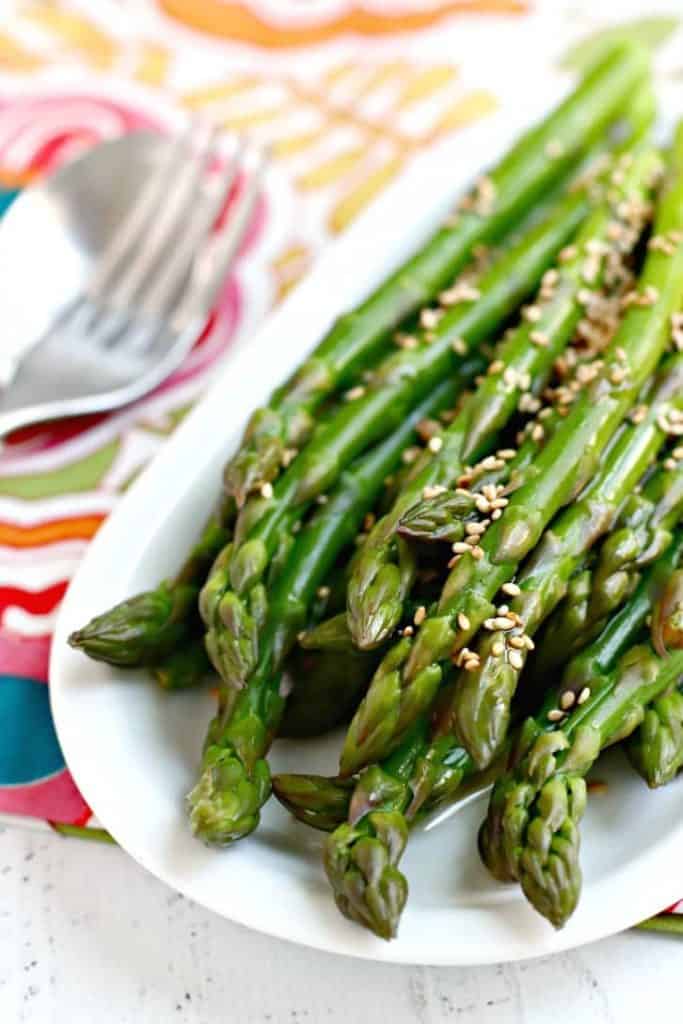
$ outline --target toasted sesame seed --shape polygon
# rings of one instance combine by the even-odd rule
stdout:
[[[518,596],[521,592],[520,587],[515,583],[510,581],[503,584],[502,591],[510,596]]]
[[[515,624],[514,620],[507,616],[495,616],[485,620],[484,627],[490,630],[501,630],[505,631],[514,628]]]
[[[523,637],[527,650],[532,651],[535,649],[535,644],[533,640],[527,634]]]
[[[525,640],[524,636],[513,636],[509,638],[508,642],[511,647],[518,649],[523,649],[526,647]]]
[[[490,375],[494,375],[504,370],[504,364],[502,360],[496,359],[489,364],[487,372]]]
[[[320,505],[325,505],[328,503],[329,499],[328,495],[323,493],[316,497],[316,503]]]
[[[517,670],[521,670],[524,665],[524,659],[519,651],[513,649],[510,653],[508,659],[511,666]]]
[[[485,532],[486,526],[480,522],[470,522],[465,524],[465,533],[469,536],[480,536]]]
[[[632,411],[630,417],[632,423],[636,425],[642,422],[646,416],[648,411],[648,405],[642,404],[635,407]]]
[[[426,617],[427,613],[426,608],[423,604],[416,609],[413,620],[415,625],[417,626],[421,625],[424,621]]]
[[[533,427],[531,431],[531,439],[535,442],[539,442],[543,440],[545,433],[543,427],[540,423],[536,423]]]
[[[502,514],[502,508],[496,508],[491,512],[491,517],[492,521],[496,521],[501,518]]]
[[[482,494],[476,496],[475,502],[475,506],[478,511],[482,513],[488,513],[490,510],[490,503],[488,499]]]
[[[546,333],[538,330],[532,330],[529,335],[531,342],[535,345],[542,348],[547,348],[549,345],[549,338]]]
[[[474,658],[469,659],[464,662],[463,667],[466,672],[470,672],[475,671],[480,667],[480,659],[477,657],[476,659]]]
[[[456,554],[460,555],[470,550],[470,546],[466,543],[462,541],[457,541],[452,544],[452,551]]]
[[[612,367],[610,374],[610,378],[611,382],[615,384],[619,384],[623,382],[625,378],[626,374],[624,368],[619,366]]]
[[[457,337],[452,341],[451,346],[455,353],[461,356],[465,356],[467,353],[467,346],[464,340],[459,337]]]
[[[330,595],[330,586],[320,586],[316,592],[318,597],[322,600],[327,599]]]
[[[413,350],[417,348],[419,344],[418,338],[412,335],[409,335],[398,333],[394,339],[397,346],[402,349],[409,350]]]
[[[539,321],[542,315],[542,311],[538,305],[533,304],[525,307],[522,311],[523,317],[529,322],[534,323]]]
[[[509,610],[509,606],[506,604],[501,604],[498,609],[498,613],[503,616],[508,614]]]
[[[466,614],[462,612],[457,614],[457,623],[459,628],[465,631],[469,630],[471,625],[470,621]]]
[[[509,503],[509,499],[502,497],[497,497],[490,502],[492,510],[501,510],[505,508]]]
[[[517,451],[513,448],[507,448],[505,449],[501,449],[496,452],[496,456],[499,458],[507,461],[515,457]]]
[[[587,701],[590,696],[591,692],[590,687],[584,687],[579,694],[577,700],[577,704],[581,705]]]
[[[676,459],[672,458],[666,458],[663,463],[664,470],[672,471],[677,468],[677,463]]]
[[[447,569],[453,569],[460,559],[462,555],[458,553],[453,556],[447,563]]]
[[[428,485],[423,488],[422,495],[424,500],[431,500],[446,492],[447,488],[442,485]]]
[[[571,244],[566,246],[560,251],[558,259],[562,263],[566,263],[572,260],[577,256],[578,250],[576,245]]]
[[[420,314],[420,323],[423,328],[430,330],[434,328],[438,325],[439,321],[443,315],[443,310],[428,308],[424,308]]]
[[[346,392],[345,397],[346,401],[354,401],[364,396],[366,390],[364,386],[360,385],[357,385]]]
[[[281,463],[283,468],[287,468],[296,456],[298,454],[298,450],[295,448],[285,448],[282,453],[281,459]]]
[[[556,722],[561,721],[564,717],[564,712],[558,709],[553,709],[549,711],[547,716],[548,720],[552,722]]]
[[[478,561],[484,557],[484,551],[481,547],[477,545],[471,549],[471,553],[473,558]]]
[[[410,637],[414,635],[414,629],[412,625],[407,625],[402,631],[402,635],[405,637]]]
[[[491,651],[494,657],[499,657],[503,654],[505,649],[504,644],[497,640],[492,644]]]
[[[443,438],[439,436],[435,436],[430,439],[428,443],[428,447],[430,451],[434,453],[438,453],[442,449],[443,445]]]
[[[560,702],[560,707],[565,711],[572,707],[576,700],[576,696],[572,690],[567,690],[561,695]]]
[[[263,498],[268,500],[273,497],[273,487],[270,482],[266,482],[261,485],[260,489],[260,493]]]
[[[507,367],[503,372],[503,382],[510,387],[517,387],[520,383],[520,378],[518,372],[512,367]]]

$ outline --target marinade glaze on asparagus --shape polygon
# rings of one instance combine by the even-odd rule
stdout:
[[[628,106],[629,98],[646,87],[649,70],[647,52],[635,45],[618,45],[607,55],[560,106],[538,125],[529,130],[462,202],[456,216],[439,229],[426,244],[352,311],[339,318],[311,356],[285,385],[274,393],[268,405],[253,414],[240,448],[226,469],[225,484],[240,506],[251,492],[276,479],[284,463],[310,438],[317,408],[332,392],[345,388],[377,359],[393,330],[430,301],[458,273],[477,243],[494,240],[515,224],[531,205],[562,176],[603,133],[618,112]]]
[[[391,669],[380,667],[346,737],[341,766],[344,775],[387,752],[417,715],[429,706],[440,684],[444,663],[461,652],[487,619],[496,618],[495,596],[502,586],[511,582],[523,558],[533,550],[548,523],[562,506],[570,502],[593,476],[609,440],[634,404],[639,390],[650,375],[670,339],[671,318],[680,308],[683,292],[683,134],[680,128],[668,160],[667,177],[661,191],[655,222],[655,236],[667,238],[671,244],[667,251],[650,248],[636,289],[625,297],[626,313],[601,362],[600,371],[574,398],[565,418],[534,462],[535,473],[510,497],[501,517],[488,525],[476,546],[460,555],[447,580],[436,610],[424,620],[414,641],[392,660]],[[383,691],[382,708],[396,719],[396,731],[389,738],[383,728],[383,748],[377,749],[373,734],[377,716],[369,724],[364,720],[365,708],[378,703],[377,690]]]
[[[204,615],[211,633],[210,655],[222,679],[239,687],[258,654],[258,631],[255,624],[268,600],[263,581],[284,533],[302,516],[309,503],[333,485],[347,464],[375,441],[398,427],[416,404],[442,379],[459,369],[469,350],[491,335],[531,292],[585,215],[589,203],[584,189],[560,199],[552,216],[526,233],[516,245],[504,252],[478,280],[477,289],[458,296],[459,302],[446,310],[435,325],[422,328],[417,334],[417,347],[401,349],[380,364],[366,388],[354,393],[316,434],[264,498],[250,499],[239,517],[234,541],[218,560],[205,586],[217,614]]]
[[[640,232],[617,214],[622,202],[630,206],[646,198],[651,154],[642,153],[632,167],[630,153],[621,158],[628,168],[623,172],[618,161],[616,170],[626,178],[620,187],[609,187],[609,197],[598,203],[577,234],[575,242],[564,251],[558,266],[547,271],[530,313],[510,336],[503,338],[494,351],[487,376],[440,439],[442,446],[437,456],[426,463],[401,492],[390,511],[375,524],[357,557],[349,582],[347,608],[351,633],[357,646],[368,650],[385,642],[397,625],[415,576],[415,560],[411,548],[396,533],[398,525],[414,504],[455,483],[467,462],[476,462],[493,449],[504,427],[515,414],[522,394],[538,395],[542,392],[554,363],[571,338],[585,311],[585,263],[590,253],[608,248],[616,260],[633,248]],[[603,268],[604,284],[613,286],[614,263]],[[618,239],[612,238],[618,223],[621,227]],[[593,288],[603,283],[596,279]]]

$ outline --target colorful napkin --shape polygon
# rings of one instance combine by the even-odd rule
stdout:
[[[248,240],[201,339],[183,367],[157,391],[126,410],[23,431],[0,452],[0,718],[4,726],[0,754],[0,816],[75,827],[92,825],[92,815],[67,770],[51,723],[47,692],[50,633],[62,596],[90,540],[125,489],[159,448],[206,386],[218,363],[233,345],[246,344],[258,323],[300,278],[326,243],[345,229],[427,147],[442,146],[446,158],[467,160],[468,139],[483,119],[509,115],[522,121],[541,80],[553,91],[562,85],[564,68],[585,61],[605,39],[605,24],[638,16],[640,3],[624,0],[601,4],[597,23],[594,3],[528,3],[523,0],[366,0],[290,0],[72,0],[29,2],[15,4],[0,26],[0,214],[22,187],[97,141],[140,127],[174,130],[188,111],[205,112],[226,130],[269,144],[273,162]],[[662,88],[679,88],[675,18],[663,13],[639,20],[638,34],[664,46],[658,62]]]

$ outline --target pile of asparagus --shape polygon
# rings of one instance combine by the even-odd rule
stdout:
[[[208,729],[197,782],[186,801],[196,837],[219,848],[250,835],[271,792],[303,823],[327,832],[323,863],[340,911],[387,940],[395,935],[409,888],[399,864],[414,824],[456,798],[465,779],[484,788],[495,778],[478,848],[496,879],[518,882],[533,907],[560,928],[580,898],[579,830],[587,795],[586,776],[604,748],[623,740],[631,763],[651,787],[673,780],[683,760],[683,482],[683,126],[663,154],[647,140],[656,113],[647,54],[632,44],[615,46],[546,120],[534,127],[473,187],[438,231],[358,307],[338,320],[305,363],[252,417],[240,447],[226,466],[221,500],[179,575],[99,616],[70,638],[89,656],[125,667],[147,666],[167,690],[196,685],[213,672],[219,677],[217,712]],[[271,775],[267,755],[275,737],[319,734],[348,721],[337,776]]]

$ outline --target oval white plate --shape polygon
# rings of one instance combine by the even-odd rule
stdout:
[[[319,262],[313,272],[249,344],[229,360],[218,381],[123,500],[95,539],[64,601],[53,643],[50,691],[58,735],[73,776],[97,816],[125,850],[158,877],[187,896],[230,919],[271,934],[325,950],[385,961],[432,964],[471,964],[506,961],[550,953],[603,937],[636,923],[683,895],[683,785],[650,794],[617,753],[598,769],[609,782],[607,795],[592,797],[583,828],[584,893],[580,907],[564,931],[557,933],[528,907],[516,890],[493,883],[479,863],[474,838],[485,804],[473,801],[429,833],[414,834],[403,863],[412,891],[397,941],[386,944],[344,920],[336,911],[320,865],[320,835],[292,821],[273,799],[264,809],[262,826],[255,835],[226,852],[208,851],[190,836],[183,813],[183,796],[191,786],[212,701],[204,694],[163,695],[137,673],[121,673],[88,660],[65,645],[68,633],[100,611],[172,572],[193,538],[219,487],[221,465],[236,443],[247,416],[315,343],[335,315],[355,301],[390,269],[388,255],[397,262],[429,231],[476,168],[485,164],[520,127],[509,118],[468,133],[466,144],[430,154],[396,185]],[[338,742],[330,739],[303,744],[277,742],[272,757],[273,769],[334,771]],[[533,100],[517,113],[526,121]]]

